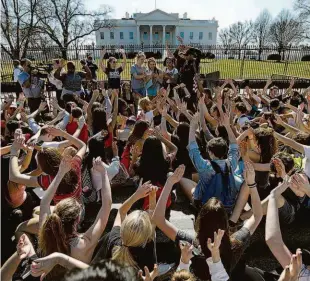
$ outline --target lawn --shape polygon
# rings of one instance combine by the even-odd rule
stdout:
[[[280,62],[271,61],[239,60],[234,59],[228,60],[208,60],[206,59],[201,61],[200,68],[200,73],[208,73],[218,71],[220,72],[220,78],[247,79],[267,79],[273,74],[278,74],[299,77],[310,78],[310,63],[298,61]],[[4,62],[2,63],[1,76],[3,81],[11,81],[11,74],[13,70],[11,63]],[[127,60],[127,64],[121,78],[125,80],[130,80],[130,68],[134,61],[135,60]],[[98,80],[106,79],[105,75],[100,69],[98,72]],[[163,68],[162,60],[158,60],[158,67]],[[81,66],[79,62],[75,61],[79,70]],[[100,60],[95,60],[98,65]],[[43,61],[36,61],[37,64]],[[122,63],[120,59],[118,63]]]

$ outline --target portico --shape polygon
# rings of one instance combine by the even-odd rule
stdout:
[[[159,44],[165,45],[166,43],[171,44],[177,44],[177,41],[176,36],[179,36],[178,31],[178,26],[172,25],[137,25],[137,42],[138,44],[143,43],[148,45]]]

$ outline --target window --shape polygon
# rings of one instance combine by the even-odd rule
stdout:
[[[193,40],[194,34],[193,32],[190,32],[190,40]]]
[[[121,40],[124,39],[124,33],[122,32],[120,32],[120,38]]]
[[[166,34],[165,38],[168,40],[170,40],[170,32],[166,32]]]
[[[114,39],[114,32],[110,32],[110,39]]]
[[[180,32],[180,36],[183,40],[184,38],[184,32]]]
[[[104,40],[104,32],[100,32],[100,39]]]
[[[212,40],[212,32],[209,32],[208,35],[208,39],[211,40]]]
[[[203,38],[203,32],[199,32],[199,40],[202,40]]]
[[[159,34],[160,33],[156,32],[154,34],[154,40],[159,40]]]
[[[129,32],[129,39],[131,39],[132,41],[133,37],[133,32]]]
[[[143,32],[143,39],[146,40],[148,39],[148,35],[147,32]]]

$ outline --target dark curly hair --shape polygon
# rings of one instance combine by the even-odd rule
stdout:
[[[261,152],[261,156],[260,163],[269,163],[271,160],[273,156],[277,151],[278,147],[277,142],[273,134],[274,130],[273,129],[268,127],[269,128],[267,128],[260,127],[256,129],[255,128],[254,133],[256,140]]]

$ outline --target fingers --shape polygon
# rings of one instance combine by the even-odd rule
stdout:
[[[148,278],[152,277],[150,275],[150,274],[149,270],[147,266],[145,266],[144,269],[145,273],[145,277]]]

